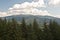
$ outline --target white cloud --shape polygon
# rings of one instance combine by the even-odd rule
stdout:
[[[49,15],[47,11],[43,11],[36,8],[46,7],[44,3],[44,0],[37,0],[39,1],[33,0],[31,3],[27,2],[25,2],[21,4],[16,4],[11,8],[9,8],[8,13],[12,14],[12,13],[16,15],[20,14],[24,14],[37,15]]]
[[[47,12],[49,11],[44,10],[44,11],[34,8],[27,8],[25,9],[21,9],[9,10],[9,13],[12,14],[12,13],[16,15],[22,14],[27,15],[27,14],[32,15],[43,15],[41,16],[49,15],[50,17],[50,13]]]
[[[54,17],[56,17],[60,18],[60,15],[54,15]]]
[[[30,4],[30,2],[25,2],[20,4],[16,4],[11,8],[8,10],[13,9],[14,9],[18,8],[16,9],[21,8],[19,9],[28,8],[35,8],[46,7],[44,1],[45,0],[39,0],[35,2],[33,0]]]
[[[5,12],[0,12],[0,17],[8,16],[7,15],[7,13]]]
[[[36,2],[40,0],[32,0]]]
[[[9,8],[7,12],[1,12],[0,15],[1,13],[0,17],[3,16],[1,17],[13,15],[24,14],[32,14],[30,15],[34,14],[35,15],[36,14],[37,16],[37,12],[39,14],[41,13],[39,12],[43,12],[39,10],[36,8],[45,7],[46,7],[44,3],[44,0],[40,0],[36,1],[32,1],[31,3],[29,2],[25,2],[20,4],[16,4],[12,6],[14,7]],[[35,12],[36,12],[36,13],[35,13]]]
[[[37,8],[46,7],[44,1],[45,0],[40,0],[36,1],[38,0],[33,0],[31,3],[27,2],[25,2],[21,4],[16,4],[12,6],[14,7],[9,8],[7,12],[0,12],[0,17],[2,17],[14,15],[18,15],[22,14],[27,15],[40,15],[45,16],[45,15],[57,17],[60,17],[60,16],[55,15],[57,16],[55,16],[50,13],[46,10],[44,10],[44,11]],[[52,4],[52,2],[55,6],[55,1],[54,4],[52,0],[48,3]],[[57,0],[57,2],[58,2],[58,1]]]
[[[0,11],[0,17],[12,16],[10,15],[12,14],[8,14],[7,12],[4,12]]]
[[[50,0],[49,5],[52,6],[56,7],[60,7],[60,0]]]

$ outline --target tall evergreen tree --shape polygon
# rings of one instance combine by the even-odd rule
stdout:
[[[44,40],[53,40],[53,37],[51,32],[50,31],[49,27],[49,23],[46,23],[45,21],[44,26],[44,32],[43,30],[44,34]]]
[[[27,40],[27,29],[24,17],[22,20],[21,28],[22,32],[22,36],[23,40]]]
[[[57,22],[56,21],[52,21],[52,23],[50,20],[50,24],[49,27],[54,39],[55,40],[60,40],[59,35],[60,35],[58,31],[60,31],[58,29],[60,28]]]
[[[40,34],[40,29],[36,19],[34,19],[33,24],[33,40],[40,40],[41,38],[39,32]]]

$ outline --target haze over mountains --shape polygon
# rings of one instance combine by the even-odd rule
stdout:
[[[5,17],[12,16],[17,15],[15,16],[20,15],[29,15],[38,16],[36,15],[43,16],[49,16],[53,17],[60,18],[59,15],[55,16],[57,15],[52,15],[47,12],[48,11],[43,11],[39,10],[41,11],[36,11],[36,8],[34,12],[33,10],[33,13],[25,13],[15,12],[15,11],[11,13],[7,12],[8,13],[4,12],[0,12],[0,17]]]
[[[27,24],[28,23],[32,23],[35,18],[39,24],[40,22],[41,26],[44,22],[50,22],[50,20],[53,20],[60,24],[60,18],[52,17],[53,16],[48,16],[36,15],[25,15],[21,14],[19,15],[15,15],[3,17],[0,18],[6,18],[7,20],[11,20],[13,17],[16,21],[21,22],[22,18],[25,18]]]

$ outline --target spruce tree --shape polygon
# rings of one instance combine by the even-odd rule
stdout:
[[[49,27],[54,39],[55,40],[60,40],[59,34],[60,36],[59,32],[59,28],[60,28],[57,22],[56,21],[52,21],[52,23],[51,21]]]
[[[41,32],[39,26],[39,25],[36,19],[34,19],[33,24],[33,40],[41,40],[41,38],[39,33]]]
[[[53,40],[53,37],[51,31],[50,33],[49,24],[50,23],[44,22],[44,32],[43,30],[44,34],[44,40]]]
[[[27,40],[27,30],[25,20],[23,17],[21,24],[22,35],[22,39],[25,40]]]

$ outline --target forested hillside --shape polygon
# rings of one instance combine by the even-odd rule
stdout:
[[[40,25],[36,20],[35,18],[34,21],[31,23],[27,22],[30,24],[28,24],[24,21],[26,21],[23,17],[22,20],[19,24],[13,17],[12,20],[1,19],[0,17],[0,40],[60,40],[60,25],[55,21],[50,20],[50,22],[49,23],[45,22],[44,23],[42,27],[43,27],[42,29]]]

